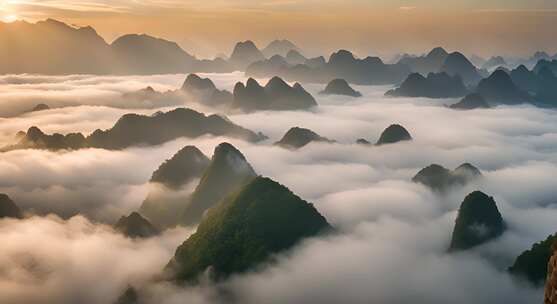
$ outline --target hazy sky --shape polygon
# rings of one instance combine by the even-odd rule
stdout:
[[[557,0],[416,0],[412,1],[376,0],[225,0],[207,1],[181,0],[69,0],[0,0],[0,14],[5,21],[20,19],[35,21],[49,17],[80,25],[93,25],[109,43],[121,34],[132,32],[143,32],[177,41],[188,51],[202,55],[213,55],[220,52],[229,53],[233,43],[243,39],[252,39],[261,46],[276,38],[289,38],[312,53],[327,53],[340,47],[352,49],[361,54],[388,55],[399,52],[422,52],[434,46],[442,45],[448,48],[487,55],[495,53],[509,54],[528,54],[539,49],[553,53],[557,52],[557,40],[553,39],[555,25],[557,21]]]

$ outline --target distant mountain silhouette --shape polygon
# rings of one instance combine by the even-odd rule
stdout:
[[[194,191],[188,204],[184,210],[182,216],[182,224],[189,226],[199,223],[202,219],[204,213],[209,209],[213,207],[225,197],[250,181],[257,176],[255,171],[247,161],[243,154],[233,146],[227,143],[223,143],[216,147],[210,163],[203,175],[199,184]]]
[[[550,259],[553,253],[553,249],[557,241],[557,235],[551,235],[546,239],[538,243],[535,243],[530,249],[523,252],[518,256],[511,267],[509,267],[509,272],[514,275],[524,279],[536,286],[540,286],[544,284],[548,275],[547,268]]]
[[[372,144],[371,142],[365,139],[361,138],[359,139],[357,139],[356,144],[361,145],[368,146]]]
[[[537,92],[539,89],[539,85],[538,81],[537,74],[532,71],[528,70],[525,65],[521,65],[516,68],[510,72],[510,76],[514,84],[518,86],[522,91],[527,92]]]
[[[133,212],[128,216],[122,216],[115,225],[114,228],[126,236],[132,238],[146,238],[154,236],[160,233],[158,229],[153,226],[148,220],[144,218],[137,212]]]
[[[229,92],[225,90],[218,90],[214,84],[210,79],[206,78],[201,78],[195,74],[191,74],[187,76],[187,77],[181,89],[183,93],[184,92],[194,99],[198,102],[207,105],[228,105],[232,103],[233,99],[233,95]]]
[[[125,35],[117,39],[112,43],[111,48],[115,55],[118,64],[123,65],[123,70],[127,74],[153,74],[176,73],[182,73],[193,69],[196,59],[187,53],[175,43],[147,35],[141,35],[132,34]]]
[[[253,42],[248,40],[248,41],[241,42],[237,43],[230,57],[229,61],[236,66],[239,70],[244,70],[251,64],[258,61],[265,60],[265,56],[263,54],[256,46]]]
[[[188,185],[194,181],[201,178],[206,169],[208,168],[210,161],[200,150],[193,146],[186,146],[178,152],[170,159],[161,164],[158,169],[154,172],[150,181],[150,190],[139,211],[157,226],[162,227],[171,227],[179,224],[180,217],[186,204],[189,199],[189,193],[181,193],[181,188]]]
[[[455,52],[448,55],[440,70],[441,72],[445,72],[452,76],[459,75],[462,79],[466,85],[473,85],[478,83],[482,78],[478,70],[463,54],[458,52]]]
[[[312,142],[326,142],[330,143],[334,141],[327,138],[323,137],[312,131],[308,129],[298,127],[294,127],[289,130],[283,137],[280,141],[276,142],[275,145],[290,149],[298,149],[303,147],[307,145]]]
[[[10,218],[21,219],[23,216],[22,212],[16,204],[12,201],[8,195],[0,193],[0,220],[6,218]]]
[[[240,82],[235,85],[233,94],[235,99],[232,104],[232,108],[240,109],[249,112],[259,110],[302,110],[317,106],[315,99],[298,83],[293,86],[291,86],[278,77],[274,77],[263,87],[253,78],[248,79],[246,85]]]
[[[484,63],[482,67],[486,69],[496,68],[502,66],[506,66],[507,64],[507,63],[503,57],[499,56],[493,56],[495,57],[491,57],[488,61]]]
[[[506,228],[506,226],[493,198],[479,191],[476,191],[471,193],[465,198],[460,207],[455,224],[450,247],[450,251],[455,251],[466,250],[485,243],[502,235]]]
[[[483,66],[487,61],[486,59],[480,56],[473,54],[468,59],[477,67]]]
[[[446,98],[461,97],[465,95],[468,91],[461,78],[459,75],[454,76],[450,76],[446,73],[432,73],[428,74],[427,78],[417,73],[410,74],[407,79],[403,82],[399,88],[387,92],[386,95],[391,96],[422,97],[433,98]]]
[[[326,88],[322,91],[319,93],[326,95],[342,95],[354,97],[361,97],[362,95],[361,93],[355,90],[343,79],[335,79],[333,80],[327,84]]]
[[[422,184],[434,190],[443,192],[455,186],[462,186],[482,176],[481,171],[472,165],[467,163],[461,165],[452,171],[436,164],[433,164],[419,171],[412,179],[413,182]]]
[[[536,104],[544,106],[557,107],[557,77],[548,67],[544,67],[539,71],[538,75],[538,90],[535,95]]]
[[[31,127],[27,133],[21,138],[17,144],[3,147],[0,152],[4,152],[12,150],[23,149],[74,150],[88,147],[115,150],[127,148],[132,146],[151,145],[157,145],[183,137],[195,138],[204,135],[227,136],[253,142],[267,138],[260,133],[257,134],[249,130],[234,124],[225,117],[214,115],[208,116],[190,109],[179,108],[168,112],[152,116],[129,114],[123,115],[112,128],[104,131],[98,129],[86,138],[80,133],[74,133],[66,135],[57,134],[47,135],[36,127]]]
[[[41,103],[39,104],[37,104],[32,110],[31,108],[31,112],[37,112],[41,111],[50,110],[50,108],[47,104]]]
[[[332,229],[327,221],[312,205],[295,195],[287,188],[267,178],[257,177],[243,187],[240,191],[228,196],[214,208],[210,210],[197,229],[196,233],[189,237],[176,251],[175,255],[168,264],[165,270],[168,279],[180,282],[197,282],[200,275],[206,273],[210,279],[217,281],[223,280],[234,274],[243,273],[255,269],[271,259],[273,255],[290,249],[305,238],[315,236]]]
[[[30,127],[26,133],[18,135],[19,140],[16,144],[7,146],[0,149],[0,152],[5,152],[13,150],[26,149],[31,149],[60,150],[75,150],[87,147],[88,145],[86,138],[80,133],[73,133],[65,135],[56,133],[52,135],[48,135],[44,133],[37,127]]]
[[[11,74],[34,73],[41,74],[76,74],[80,73],[95,74],[110,72],[113,64],[111,47],[90,27],[73,27],[52,19],[33,24],[22,21],[11,23],[0,23],[0,63],[0,74]]]
[[[184,96],[176,93],[178,92],[170,90],[163,92],[156,91],[153,87],[149,86],[142,89],[122,93],[121,97],[125,103],[131,107],[146,108],[155,108],[173,105],[178,104],[182,104],[185,100]]]
[[[314,83],[327,83],[334,79],[344,79],[348,82],[354,84],[369,85],[392,84],[401,82],[410,72],[408,66],[401,64],[385,64],[379,57],[367,57],[363,59],[356,58],[351,52],[344,50],[340,50],[330,56],[329,60],[327,61],[320,57],[306,60],[304,64],[291,65],[284,57],[279,57],[275,56],[267,60],[263,60],[252,64],[246,69],[246,75],[261,78],[279,76],[289,81],[294,81]]]
[[[294,50],[290,50],[287,54],[285,58],[288,64],[295,65],[301,64],[305,64],[306,63],[308,59],[302,55],[299,51]]]
[[[443,48],[437,47],[430,51],[426,56],[418,57],[411,57],[407,56],[402,58],[398,61],[399,64],[403,64],[408,66],[413,73],[419,73],[423,75],[426,75],[430,73],[435,73],[439,72],[448,55],[449,55]]]
[[[21,74],[26,73],[56,75],[67,74],[141,74],[207,72],[228,72],[234,69],[224,60],[198,60],[179,47],[176,43],[146,35],[130,34],[117,38],[112,44],[108,44],[92,27],[81,27],[71,26],[59,21],[48,19],[34,23],[22,21],[11,23],[0,23],[0,74]]]
[[[409,141],[413,139],[410,134],[405,128],[397,124],[395,124],[390,126],[384,130],[376,144],[377,145],[393,144],[404,141]]]
[[[552,72],[553,74],[557,75],[557,60],[550,60],[552,61],[546,60],[539,60],[536,65],[533,69],[533,71],[537,74],[544,68],[549,68]]]
[[[111,129],[105,131],[97,130],[86,139],[91,147],[110,149],[121,149],[132,146],[143,145],[156,145],[182,137],[186,137],[195,138],[203,135],[224,136],[228,136],[249,141],[258,141],[264,139],[264,135],[258,134],[234,124],[226,118],[218,115],[212,115],[208,116],[190,109],[183,108],[179,108],[174,110],[154,116],[147,116],[135,114],[127,114],[123,116],[118,121]]]
[[[471,93],[465,97],[460,101],[450,106],[451,109],[464,110],[481,109],[485,109],[490,108],[489,104],[486,101],[480,94],[475,93]]]
[[[305,65],[311,69],[316,69],[324,67],[327,63],[326,59],[322,56],[318,56],[320,57],[309,58],[305,63]]]
[[[481,80],[476,91],[490,103],[501,104],[516,104],[525,103],[531,101],[530,96],[525,92],[519,89],[514,83],[511,78],[505,71],[497,70],[491,74],[488,78]]]
[[[344,79],[350,83],[357,84],[386,84],[400,82],[409,72],[406,66],[397,64],[393,65],[384,64],[380,58],[376,57],[367,57],[363,59],[357,59],[351,52],[344,50],[340,50],[330,56],[326,69],[330,75],[334,75],[335,77]]]
[[[262,50],[262,53],[266,56],[264,57],[270,58],[276,55],[279,55],[283,57],[286,57],[288,53],[289,52],[293,50],[299,53],[302,53],[302,50],[297,46],[295,44],[288,40],[274,40]]]

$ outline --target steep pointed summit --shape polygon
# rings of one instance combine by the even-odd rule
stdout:
[[[461,204],[455,224],[450,247],[450,251],[466,250],[482,244],[498,237],[505,231],[505,224],[501,215],[493,198],[479,191],[475,191],[467,196]]]
[[[205,171],[198,186],[192,194],[191,198],[182,215],[182,223],[185,225],[193,225],[199,223],[206,211],[214,206],[221,200],[230,193],[238,189],[247,183],[257,175],[242,153],[233,146],[227,143],[222,143],[216,147],[213,156],[209,165]]]
[[[267,178],[257,177],[243,187],[237,192],[227,197],[214,208],[210,210],[199,226],[196,232],[177,249],[174,256],[165,269],[169,279],[180,282],[187,281],[196,281],[200,275],[207,272],[211,278],[217,281],[224,279],[233,274],[242,273],[253,269],[269,261],[272,255],[290,249],[305,238],[315,236],[332,228],[312,205],[295,195],[286,187]]]

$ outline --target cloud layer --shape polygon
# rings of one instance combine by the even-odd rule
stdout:
[[[263,112],[229,117],[237,124],[270,135],[269,141],[256,145],[224,138],[181,139],[161,146],[113,151],[90,149],[70,152],[16,151],[3,154],[0,160],[0,192],[7,192],[22,208],[42,214],[54,213],[69,219],[63,220],[54,217],[0,222],[0,242],[9,248],[0,257],[0,290],[14,303],[37,301],[39,293],[44,303],[71,303],[78,295],[83,303],[105,303],[112,301],[129,283],[141,287],[142,296],[154,303],[210,303],[235,301],[239,303],[447,303],[541,303],[542,292],[512,278],[505,271],[516,255],[536,242],[557,231],[556,219],[557,137],[557,111],[527,107],[502,107],[489,110],[453,111],[443,106],[456,100],[383,98],[386,87],[357,87],[365,96],[360,99],[317,96],[320,107],[312,112]],[[187,144],[197,146],[208,156],[221,141],[229,141],[242,151],[257,172],[281,182],[314,205],[340,231],[338,235],[308,241],[280,257],[278,263],[260,272],[235,277],[222,285],[191,288],[154,284],[148,279],[158,273],[188,232],[172,231],[159,238],[143,242],[125,240],[97,222],[112,223],[120,216],[138,208],[147,193],[149,176],[157,166]],[[458,206],[467,193],[479,189],[494,197],[509,229],[501,238],[466,253],[451,255],[446,254]],[[50,132],[88,131],[111,126],[121,114],[130,111],[105,99],[100,107],[94,106],[99,99],[80,99],[80,105],[8,118],[0,121],[0,134],[9,134],[34,124]],[[466,161],[482,169],[484,176],[475,182],[441,196],[410,180],[419,169],[435,162],[452,169]],[[296,152],[271,146],[292,126],[307,127],[323,136],[338,140],[337,144],[311,144]],[[401,123],[416,138],[413,142],[377,147],[366,147],[353,144],[359,137],[375,142],[382,130],[392,123]],[[117,89],[121,92],[149,85],[168,88],[178,86],[184,77],[178,76],[169,81],[167,77],[112,79],[113,83],[131,82],[137,85]],[[238,75],[220,76],[216,80],[217,86],[230,89]],[[84,77],[78,80],[97,93],[106,84]],[[31,86],[51,86],[58,78],[41,78]],[[158,107],[143,106],[133,112],[153,113]],[[101,271],[103,264],[120,265],[107,274]],[[308,89],[315,94],[322,87],[309,84]],[[81,84],[73,84],[75,93],[83,89]],[[79,217],[69,218],[79,212],[92,221]],[[17,97],[25,101],[27,90]],[[16,256],[29,257],[20,262]],[[64,90],[52,89],[54,95]]]

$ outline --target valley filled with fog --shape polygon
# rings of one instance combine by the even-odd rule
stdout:
[[[43,76],[26,74],[0,76],[0,147],[16,144],[15,134],[35,126],[47,134],[80,132],[86,135],[110,128],[127,112],[150,116],[184,106],[206,114],[223,114],[235,124],[269,137],[263,141],[251,142],[227,136],[182,137],[157,145],[128,147],[120,150],[93,148],[57,151],[34,149],[16,149],[0,154],[0,193],[7,193],[29,216],[21,220],[0,220],[0,294],[2,303],[112,303],[131,285],[152,303],[404,303],[542,303],[544,287],[536,287],[506,271],[520,253],[557,231],[555,220],[557,216],[557,110],[525,104],[461,111],[448,108],[461,98],[385,97],[394,86],[351,86],[363,95],[359,98],[319,94],[325,84],[301,83],[320,105],[307,111],[287,111],[227,112],[182,98],[162,97],[153,100],[126,98],[126,94],[150,87],[159,93],[179,89],[187,75],[123,76]],[[139,209],[150,191],[150,179],[155,169],[185,146],[194,145],[209,157],[221,142],[228,142],[240,151],[258,174],[273,179],[313,205],[335,229],[335,233],[306,239],[289,250],[278,254],[274,263],[220,282],[177,286],[156,278],[178,248],[195,230],[193,226],[168,229],[157,236],[145,239],[125,238],[111,227],[119,218]],[[494,198],[507,228],[500,237],[463,252],[448,252],[458,208],[468,194],[478,189]],[[452,170],[465,162],[479,168],[483,176],[440,193],[411,180],[423,168],[435,163]],[[314,142],[294,151],[275,145],[291,127],[307,128],[335,142]],[[388,145],[363,145],[355,143],[359,138],[376,143],[384,129],[398,123],[408,130],[414,140]],[[212,79],[217,88],[232,91],[236,82],[248,80],[241,72],[198,75]],[[48,110],[30,111],[40,103],[49,105]],[[180,191],[190,193],[196,185],[185,185]]]

